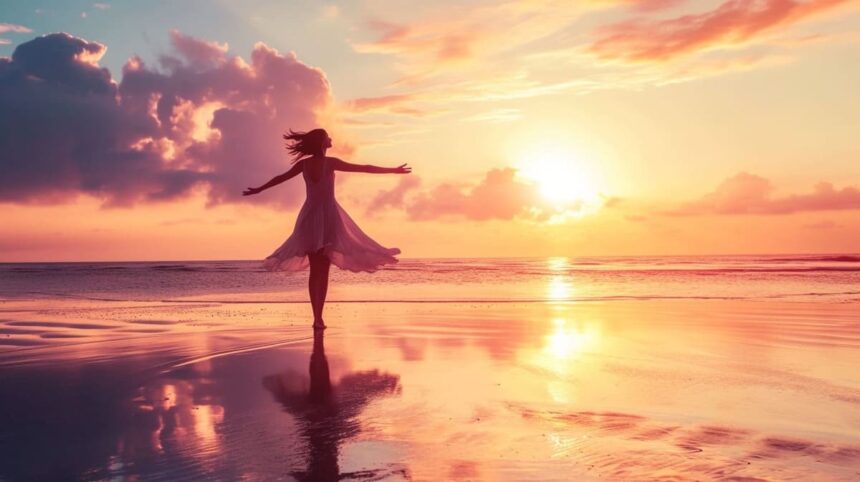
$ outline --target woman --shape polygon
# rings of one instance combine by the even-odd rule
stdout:
[[[253,195],[286,181],[302,173],[306,186],[306,199],[298,215],[293,233],[277,250],[264,261],[264,268],[273,271],[296,271],[310,265],[309,290],[314,319],[313,329],[325,329],[322,313],[328,285],[329,269],[331,262],[343,270],[372,272],[385,264],[398,262],[394,256],[401,252],[396,248],[385,248],[366,235],[334,199],[334,171],[361,172],[380,174],[406,174],[412,171],[405,163],[392,169],[370,165],[356,165],[325,155],[328,148],[332,146],[331,139],[324,129],[315,129],[308,132],[290,132],[282,137],[288,141],[287,149],[295,156],[293,167],[288,171],[275,177],[260,187],[246,189],[242,195]]]

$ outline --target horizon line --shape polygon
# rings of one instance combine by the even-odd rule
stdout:
[[[699,254],[643,254],[621,255],[557,255],[535,256],[465,256],[461,257],[443,256],[414,257],[400,258],[400,261],[413,260],[423,260],[482,259],[486,260],[499,259],[543,259],[566,258],[572,259],[583,258],[638,258],[671,257],[685,258],[698,257],[762,256],[812,256],[819,255],[836,256],[840,255],[847,256],[860,256],[860,252],[775,252],[765,253],[759,252],[737,253]],[[103,260],[44,260],[10,261],[0,260],[0,264],[44,264],[101,263],[143,263],[210,262],[248,262],[257,261],[262,262],[264,258],[246,259],[212,259],[179,259]]]

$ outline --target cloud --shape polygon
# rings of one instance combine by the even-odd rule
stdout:
[[[30,28],[21,25],[6,23],[0,23],[0,35],[8,32],[17,33],[28,33],[32,31]],[[0,45],[5,45],[12,44],[10,40],[4,38],[0,38]]]
[[[399,209],[404,211],[409,219],[415,221],[446,220],[469,220],[478,221],[519,219],[533,221],[557,223],[580,217],[599,208],[617,204],[617,198],[601,196],[599,201],[574,200],[561,204],[549,202],[541,193],[538,185],[519,176],[517,170],[507,167],[490,169],[478,183],[444,182],[427,189],[419,189],[421,184],[417,176],[406,176],[392,190],[380,190],[367,206],[367,214],[374,215],[385,209]]]
[[[631,6],[640,11],[656,11],[671,8],[683,3],[686,0],[623,0],[619,1],[615,1],[614,3],[626,4]]]
[[[715,190],[696,201],[685,204],[664,214],[684,216],[711,214],[760,214],[767,215],[786,214],[809,211],[851,210],[860,208],[860,189],[852,186],[836,189],[830,182],[821,182],[815,185],[811,193],[790,195],[782,197],[773,197],[773,185],[769,180],[753,174],[742,172],[723,181]]]
[[[443,10],[434,9],[432,14],[411,22],[392,22],[375,18],[367,22],[367,26],[379,35],[375,40],[353,43],[354,50],[365,53],[378,53],[398,55],[405,70],[416,78],[431,75],[436,71],[461,67],[463,63],[487,58],[497,54],[507,54],[517,48],[559,32],[569,27],[585,13],[609,6],[623,6],[632,7],[636,10],[659,10],[674,6],[684,0],[592,0],[581,2],[571,2],[567,0],[533,0],[525,2],[517,0],[510,0],[474,5],[456,5]]]
[[[713,10],[704,13],[684,15],[665,20],[651,21],[634,20],[618,23],[602,29],[601,38],[591,46],[591,51],[602,58],[639,62],[663,62],[685,55],[747,43],[769,31],[799,22],[819,13],[847,3],[849,0],[728,0]]]
[[[481,182],[474,186],[462,188],[449,183],[443,183],[427,191],[418,193],[406,206],[407,215],[413,220],[428,220],[451,217],[462,217],[472,220],[511,219],[517,217],[534,217],[529,209],[539,203],[539,196],[535,186],[520,181],[515,177],[516,171],[510,168],[490,170]]]
[[[418,98],[417,93],[407,93],[405,94],[395,94],[382,96],[357,98],[344,103],[344,109],[355,113],[386,113],[419,116],[425,114],[422,110],[410,105],[410,103]]]
[[[369,21],[368,26],[379,35],[374,41],[353,43],[354,49],[359,52],[388,54],[398,56],[404,76],[399,82],[411,83],[470,64],[544,37],[560,30],[580,15],[584,8],[572,2],[558,0],[540,0],[531,2],[509,1],[480,5],[451,7],[435,15],[428,16],[409,23],[397,23],[376,19]]]
[[[540,201],[536,187],[516,179],[516,170],[509,168],[491,169],[480,182],[474,185],[455,185],[447,181],[425,190],[419,190],[420,178],[413,175],[403,177],[395,187],[389,190],[380,190],[367,206],[367,214],[377,213],[387,208],[404,209],[411,220],[422,221],[444,218],[462,218],[474,220],[509,219],[519,216],[534,217],[534,213],[529,210]]]
[[[222,65],[227,61],[226,54],[228,50],[228,43],[220,44],[216,42],[205,41],[190,36],[184,35],[175,29],[170,31],[170,39],[172,45],[179,55],[193,67],[197,69],[203,69],[215,67]]]
[[[489,110],[464,118],[463,121],[474,122],[484,122],[497,123],[513,121],[521,118],[521,113],[519,109],[509,108],[498,108]]]
[[[386,208],[403,208],[405,196],[408,192],[415,189],[420,186],[420,178],[416,175],[406,175],[401,178],[396,186],[390,190],[379,190],[375,197],[370,202],[366,210],[367,214],[372,215]]]
[[[33,31],[27,27],[21,25],[6,23],[0,23],[0,33],[12,32],[19,33],[28,33]]]
[[[294,53],[282,54],[260,42],[254,46],[249,62],[227,54],[227,46],[171,32],[172,53],[161,58],[156,69],[134,56],[124,65],[122,82],[118,83],[107,69],[98,66],[107,46],[62,33],[50,34],[19,45],[10,58],[0,58],[0,186],[0,202],[60,202],[81,193],[102,198],[107,205],[127,205],[139,202],[168,200],[187,195],[198,187],[207,191],[210,205],[241,200],[291,205],[302,197],[299,188],[242,199],[241,190],[249,185],[258,184],[289,167],[279,134],[287,128],[302,129],[317,126],[318,116],[331,102],[331,91],[324,73],[299,61]]]
[[[434,8],[410,18],[392,19],[373,14],[367,25],[372,37],[351,41],[356,52],[390,56],[399,76],[390,86],[402,94],[380,97],[383,102],[354,114],[391,113],[429,115],[442,105],[450,107],[459,103],[496,102],[573,91],[583,93],[609,89],[635,89],[769,67],[792,60],[792,52],[770,40],[772,48],[749,51],[716,48],[752,41],[764,32],[795,23],[840,4],[848,4],[847,0],[731,0],[713,11],[654,21],[656,12],[679,10],[698,3],[679,0],[593,0],[578,2],[560,0],[504,1]],[[634,19],[598,28],[596,37],[583,32],[582,24],[606,25],[604,19],[631,12]],[[595,54],[608,61],[595,63]]]

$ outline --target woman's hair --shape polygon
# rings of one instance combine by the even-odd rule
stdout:
[[[294,163],[303,157],[322,153],[324,144],[327,137],[327,133],[324,129],[319,128],[306,132],[298,132],[290,130],[282,136],[287,142],[286,148],[294,157]]]

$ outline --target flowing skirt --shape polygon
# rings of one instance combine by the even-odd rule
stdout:
[[[383,265],[395,263],[399,261],[394,256],[401,252],[396,248],[385,248],[366,235],[334,199],[323,204],[312,205],[306,202],[298,214],[294,230],[287,240],[263,262],[264,268],[271,271],[296,271],[304,269],[309,265],[307,254],[321,252],[328,256],[332,263],[342,269],[357,272],[374,272]]]

